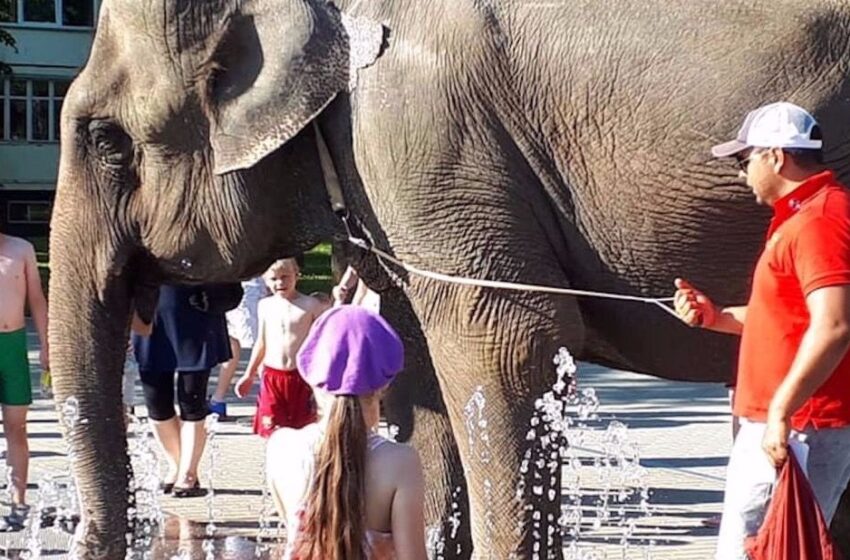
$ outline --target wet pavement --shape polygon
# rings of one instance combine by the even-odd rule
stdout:
[[[581,549],[593,547],[606,555],[599,558],[711,559],[717,530],[704,525],[704,521],[719,513],[722,502],[723,478],[731,441],[731,430],[725,389],[719,385],[674,382],[583,364],[579,368],[580,385],[595,387],[601,403],[599,427],[615,418],[629,426],[629,436],[638,446],[650,489],[651,517],[639,519],[624,548],[622,530],[609,528],[583,531]],[[166,516],[164,538],[154,539],[151,558],[169,560],[212,557],[226,559],[279,558],[281,549],[275,544],[278,533],[272,505],[263,492],[263,441],[249,432],[253,405],[234,401],[228,404],[231,421],[222,422],[200,468],[202,485],[213,488],[212,496],[187,499],[161,498],[161,506]],[[38,498],[38,484],[46,474],[67,473],[67,457],[52,401],[40,398],[38,389],[37,352],[30,352],[36,397],[30,416],[31,467],[30,502]],[[67,558],[70,534],[60,528],[48,527],[34,535],[27,531],[0,535],[0,558],[16,558],[34,536],[41,545],[41,558]],[[590,444],[578,452],[583,464],[589,465],[600,452]],[[216,526],[212,537],[208,536],[206,524],[211,512]],[[215,460],[214,479],[209,481],[211,451]],[[257,535],[261,536],[263,550],[257,550]],[[137,406],[137,414],[144,416],[144,407]],[[141,404],[141,391],[137,385],[137,401]],[[0,450],[5,452],[5,441],[0,440]],[[5,513],[7,506],[0,504],[0,512]],[[32,348],[38,340],[31,336]]]

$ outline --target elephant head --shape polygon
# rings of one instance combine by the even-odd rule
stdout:
[[[351,52],[378,54],[381,26],[354,22],[347,31],[339,10],[322,0],[143,0],[105,0],[90,59],[68,92],[62,112],[60,170],[51,235],[52,269],[50,333],[58,405],[77,401],[79,420],[68,432],[82,501],[84,528],[78,550],[81,557],[122,558],[127,527],[129,469],[122,423],[120,377],[131,309],[150,321],[159,283],[230,280],[255,274],[276,257],[302,251],[331,235],[334,226],[310,121],[353,79],[352,68],[369,62]],[[354,50],[350,37],[365,37],[372,43]]]

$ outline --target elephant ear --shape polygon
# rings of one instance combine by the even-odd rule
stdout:
[[[324,0],[244,0],[237,11],[229,15],[212,41],[213,47],[199,74],[202,105],[210,120],[210,141],[213,152],[215,173],[219,174],[250,167],[296,135],[332,101],[337,93],[348,89],[351,78],[352,53],[359,53],[355,65],[363,66],[370,52],[377,58],[383,36],[359,32],[356,39],[377,42],[377,46],[362,46],[351,40],[338,9]],[[364,27],[362,23],[355,24],[355,29]]]

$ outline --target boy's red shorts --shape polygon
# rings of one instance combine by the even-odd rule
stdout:
[[[303,379],[297,370],[285,371],[272,368],[264,365],[260,390],[257,403],[257,409],[253,426],[254,433],[266,438],[270,436],[277,428],[284,427],[299,428],[316,421],[316,411],[311,388]]]

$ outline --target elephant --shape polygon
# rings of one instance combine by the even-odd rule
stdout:
[[[160,283],[224,282],[255,276],[274,259],[348,234],[332,203],[336,183],[353,233],[407,264],[456,276],[653,297],[671,295],[673,277],[686,276],[721,303],[743,302],[770,212],[756,205],[733,165],[709,158],[708,147],[732,135],[747,110],[783,98],[811,109],[823,124],[828,163],[844,179],[850,179],[850,152],[843,126],[850,115],[847,56],[850,34],[850,4],[831,0],[792,1],[508,0],[103,0],[91,56],[68,92],[62,109],[59,177],[51,228],[50,338],[57,404],[76,397],[82,422],[67,430],[84,514],[77,550],[80,558],[119,558],[125,549],[128,467],[121,424],[120,372],[131,312],[149,321]],[[387,417],[421,453],[428,480],[426,513],[432,534],[445,539],[444,558],[560,558],[559,504],[546,493],[516,493],[517,486],[530,480],[520,469],[535,400],[553,384],[552,356],[564,345],[579,359],[671,379],[727,382],[734,370],[736,340],[686,327],[653,305],[449,284],[420,276],[355,251],[354,263],[367,283],[383,295],[382,311],[399,330],[408,348],[406,370],[387,397]],[[467,427],[466,405],[477,391],[484,399],[491,460],[483,461]],[[558,472],[541,482],[548,489],[560,489]],[[447,520],[452,511],[461,517],[460,531]]]

